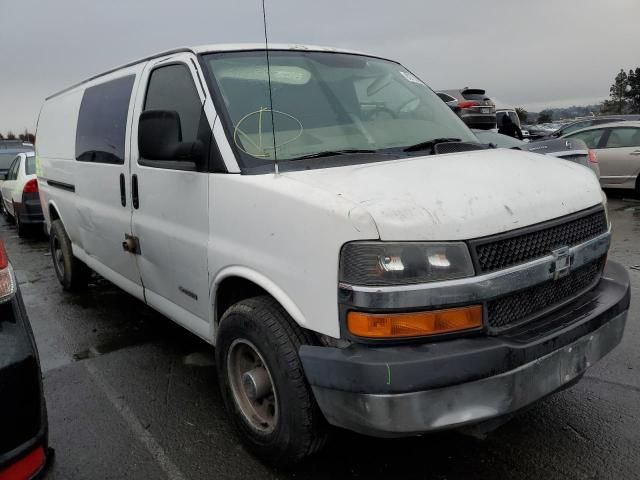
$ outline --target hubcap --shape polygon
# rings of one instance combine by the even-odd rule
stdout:
[[[227,374],[235,402],[245,419],[251,427],[262,433],[270,433],[275,429],[278,419],[278,403],[277,396],[270,371],[262,356],[252,343],[244,339],[235,339],[229,349],[227,360]]]

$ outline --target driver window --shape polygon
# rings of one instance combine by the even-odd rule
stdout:
[[[157,68],[151,73],[144,106],[144,110],[161,110],[176,111],[180,119],[183,142],[193,142],[197,140],[202,110],[202,103],[198,94],[190,71],[185,64],[175,64]]]

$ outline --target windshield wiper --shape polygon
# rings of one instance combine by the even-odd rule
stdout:
[[[365,154],[380,153],[375,150],[359,149],[345,149],[341,150],[337,150],[323,151],[315,153],[305,155],[291,159],[292,160],[300,160],[317,158],[335,156],[343,155],[360,154]]]
[[[403,151],[406,152],[412,152],[432,149],[437,145],[443,143],[459,142],[462,140],[458,138],[438,138],[430,140],[421,142],[404,148]]]

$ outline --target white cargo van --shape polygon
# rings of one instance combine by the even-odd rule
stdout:
[[[621,342],[629,304],[629,280],[625,269],[606,258],[611,238],[604,197],[593,173],[581,166],[550,157],[480,145],[471,131],[422,81],[396,62],[362,54],[311,47],[275,46],[218,45],[170,51],[106,72],[46,99],[37,129],[40,193],[49,231],[55,271],[65,290],[82,290],[91,269],[215,346],[219,383],[230,415],[244,443],[262,458],[277,464],[293,464],[322,447],[329,424],[371,435],[403,436],[462,426],[510,414],[580,379],[584,371]]]

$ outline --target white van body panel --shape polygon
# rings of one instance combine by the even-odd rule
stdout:
[[[67,190],[49,187],[48,180],[70,185],[75,185],[76,172],[75,167],[75,144],[76,126],[83,90],[76,90],[64,93],[45,103],[39,116],[37,132],[39,140],[35,146],[41,203],[47,232],[50,226],[49,210],[51,205],[55,205],[56,210],[62,218],[64,214],[68,236],[80,247],[80,239],[75,194]]]
[[[396,160],[349,167],[332,168],[285,174],[289,177],[348,198],[369,212],[376,224],[382,240],[414,241],[427,240],[467,240],[516,229],[579,211],[601,203],[601,191],[591,171],[579,165],[546,156],[504,149],[490,150]],[[566,188],[567,177],[571,178],[571,191],[581,192],[573,195]]]
[[[349,241],[378,239],[404,241],[465,240],[508,231],[586,209],[602,202],[600,187],[591,172],[569,162],[523,152],[494,150],[432,156],[278,174],[242,175],[203,79],[194,53],[265,48],[261,45],[233,45],[195,47],[172,52],[163,57],[146,59],[85,82],[46,100],[39,121],[37,151],[42,204],[49,227],[48,207],[55,207],[71,240],[74,254],[98,273],[211,343],[215,338],[215,305],[217,288],[226,278],[239,277],[253,282],[275,297],[299,325],[336,338],[341,334],[338,309],[338,270],[341,247]],[[137,123],[144,100],[148,73],[154,65],[177,61],[188,65],[228,173],[200,173],[146,167],[138,164]],[[75,141],[79,107],[86,88],[129,74],[136,75],[127,117],[125,165],[92,164],[75,161]],[[141,255],[135,255],[122,249],[125,232],[140,238]],[[131,208],[131,174],[140,178],[140,210]],[[126,176],[126,209],[120,205],[118,174]],[[339,51],[335,49],[273,44],[272,49]],[[77,191],[51,187],[47,180],[73,186]]]
[[[254,272],[251,279],[279,300],[296,321],[304,327],[338,338],[340,332],[338,320],[337,277],[340,249],[345,242],[362,239],[378,239],[378,233],[374,222],[365,210],[338,193],[317,188],[296,180],[296,175],[210,175],[211,207],[209,261],[214,285],[230,274],[230,267]]]

